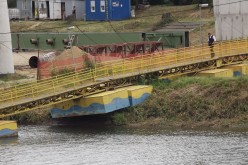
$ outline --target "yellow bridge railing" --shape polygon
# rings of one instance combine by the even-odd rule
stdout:
[[[94,84],[99,83],[98,80],[106,80],[118,78],[124,78],[130,76],[148,73],[154,71],[159,70],[162,68],[171,68],[175,66],[180,66],[203,61],[210,61],[217,58],[226,57],[237,55],[243,55],[248,54],[248,40],[237,40],[233,41],[228,41],[215,44],[213,49],[206,45],[201,45],[193,47],[184,48],[168,50],[163,52],[158,52],[151,54],[144,55],[131,58],[108,62],[96,63],[93,69],[85,69],[75,73],[60,75],[62,76],[55,76],[51,78],[29,83],[19,85],[15,85],[4,89],[0,89],[0,114],[0,118],[6,116],[1,114],[9,114],[5,112],[9,107],[21,105],[24,103],[31,103],[35,108],[35,101],[44,99],[44,107],[46,104],[46,99],[57,99],[52,97],[62,93],[64,93]],[[210,54],[214,52],[214,57]],[[10,112],[16,114],[20,112]],[[17,111],[22,111],[22,109]]]

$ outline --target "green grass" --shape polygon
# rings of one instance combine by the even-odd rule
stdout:
[[[119,21],[112,21],[111,23],[103,21],[99,22],[93,21],[85,22],[87,21],[76,21],[72,22],[62,21],[46,21],[48,20],[40,21],[17,21],[11,22],[11,31],[14,32],[24,31],[27,32],[33,31],[57,32],[67,32],[67,27],[72,25],[80,27],[73,30],[76,32],[112,32],[116,31],[121,32],[146,31],[151,31],[155,25],[160,25],[161,20],[164,13],[171,13],[173,20],[178,21],[195,21],[193,22],[199,21],[199,9],[196,8],[196,5],[178,6],[157,5],[159,6],[152,6],[144,10],[136,11],[136,17],[127,20]],[[213,20],[213,13],[208,11],[210,9],[202,10],[202,19],[208,21]]]
[[[3,82],[12,81],[23,79],[25,79],[29,77],[27,76],[15,73],[14,74],[10,74],[0,75],[0,81],[5,81]]]
[[[247,90],[248,76],[236,78],[216,78],[194,77],[185,77],[174,80],[170,83],[161,80],[153,82],[154,89],[151,97],[143,103],[137,106],[128,108],[128,110],[121,112],[124,114],[117,114],[126,120],[126,123],[136,123],[148,121],[153,118],[162,118],[161,124],[165,121],[172,121],[175,123],[181,122],[182,123],[197,123],[201,122],[208,123],[218,120],[228,122],[228,126],[233,122],[237,124],[246,116],[248,115],[248,102],[247,104],[248,95]]]

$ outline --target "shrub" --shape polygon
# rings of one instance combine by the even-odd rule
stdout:
[[[112,117],[113,123],[116,125],[123,125],[127,123],[127,119],[125,117],[124,113],[120,112],[115,113]]]

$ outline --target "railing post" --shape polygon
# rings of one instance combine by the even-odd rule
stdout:
[[[112,75],[113,77],[115,75],[113,67],[113,64],[111,64],[111,68],[112,72],[111,71]]]
[[[17,88],[15,84],[15,96],[17,99],[18,94],[17,96]]]
[[[142,73],[143,65],[143,55],[141,55],[141,71]]]
[[[134,74],[134,70],[133,65],[134,58],[132,56],[131,64],[131,68],[132,76]]]
[[[229,52],[231,52],[230,56],[231,54],[232,56],[233,52],[231,45],[231,41],[229,41]]]
[[[165,64],[163,62],[165,61],[161,59],[163,59],[163,53],[165,52],[161,51],[163,52],[159,53],[158,59],[159,61],[159,65],[158,66],[160,67]]]
[[[14,105],[13,95],[13,91],[11,91],[11,97],[12,105]]]
[[[75,80],[76,82],[75,77],[76,75],[74,73],[73,78],[74,91],[76,89],[76,85],[75,82],[76,84]]]
[[[185,63],[186,59],[186,53],[184,51],[183,56],[183,60]]]
[[[97,76],[96,77],[96,72],[97,70],[96,65],[94,65],[94,80]]]
[[[104,67],[104,68],[106,76],[109,76],[109,72],[107,67],[106,66],[105,64]]]
[[[90,72],[92,81],[94,82],[95,81],[94,76],[93,68],[92,70],[90,67]]]
[[[34,98],[34,94],[33,89],[34,91],[33,86],[31,83],[32,96],[33,100]]]
[[[248,52],[248,38],[245,40],[246,44],[246,49]],[[247,52],[246,51],[246,53],[247,53]]]
[[[55,84],[53,79],[53,84],[54,96],[56,93],[56,84],[58,80],[56,75],[55,78],[56,83]]]
[[[125,60],[123,60],[122,65],[122,74],[124,74],[124,70]]]
[[[153,66],[152,65],[152,59],[153,55],[150,56],[149,64],[150,68],[149,66],[150,70],[151,71]]]

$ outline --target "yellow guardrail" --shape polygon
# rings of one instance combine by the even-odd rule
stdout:
[[[206,45],[201,45],[193,47],[184,48],[167,50],[168,51],[154,53],[131,58],[108,62],[96,63],[94,69],[87,69],[81,70],[75,73],[70,73],[42,80],[35,82],[12,86],[8,88],[2,89],[0,91],[0,110],[5,107],[10,106],[21,104],[23,102],[31,102],[43,98],[50,97],[57,94],[70,91],[89,84],[96,83],[97,78],[102,78],[110,76],[112,77],[118,76],[118,78],[128,76],[146,73],[152,71],[161,69],[163,67],[169,68],[175,66],[179,66],[187,64],[198,61],[206,61],[211,60],[211,51],[215,52],[215,57],[223,57],[248,53],[248,40],[237,40],[233,41],[228,41],[222,42],[215,44],[212,50]]]

